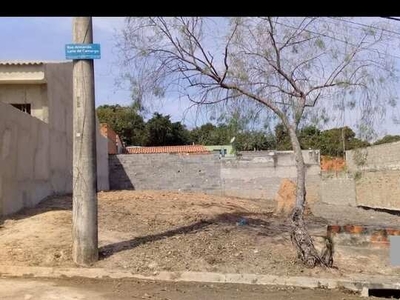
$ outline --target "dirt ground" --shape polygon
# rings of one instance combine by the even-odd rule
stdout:
[[[43,279],[0,279],[0,299],[7,300],[45,300],[54,299],[71,300],[75,299],[96,300],[117,300],[140,299],[165,300],[195,300],[199,299],[216,300],[262,300],[266,299],[283,300],[299,300],[306,299],[315,300],[319,299],[340,300],[353,300],[360,299],[358,295],[349,292],[318,289],[282,288],[263,286],[228,284],[173,283],[169,282],[157,282],[126,280],[93,280],[72,278],[68,279],[49,280]]]
[[[159,271],[202,271],[232,273],[245,273],[287,275],[321,275],[329,277],[352,273],[377,274],[400,274],[399,270],[392,270],[379,255],[369,254],[368,256],[340,251],[335,254],[335,265],[339,269],[325,270],[320,268],[306,269],[296,262],[294,249],[291,245],[288,233],[288,225],[283,218],[273,216],[274,202],[249,200],[200,194],[158,191],[119,191],[99,193],[99,232],[100,260],[93,266],[108,268],[121,268],[131,270],[135,273],[150,274]],[[74,267],[71,258],[71,197],[59,197],[44,201],[35,208],[27,209],[0,222],[0,262],[5,265],[46,266]],[[314,216],[307,216],[307,224],[319,247],[318,236],[325,234],[327,223],[334,224],[352,220],[364,225],[382,223],[388,223],[392,226],[400,225],[400,217],[384,213],[354,208],[342,209],[319,204],[313,208]]]

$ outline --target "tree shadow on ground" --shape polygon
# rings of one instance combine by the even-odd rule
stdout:
[[[266,213],[233,212],[235,213],[224,213],[208,219],[203,219],[189,225],[183,226],[155,234],[137,237],[124,241],[118,242],[103,246],[99,250],[99,255],[100,259],[105,259],[117,253],[130,250],[141,245],[169,238],[178,235],[194,233],[198,232],[214,225],[230,225],[239,230],[252,231],[259,235],[272,237],[288,233],[290,229],[290,223],[284,218],[279,218],[273,217],[272,212]],[[230,231],[234,229],[226,229]]]

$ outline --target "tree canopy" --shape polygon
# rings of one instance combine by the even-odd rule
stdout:
[[[130,106],[122,106],[118,105],[102,105],[97,108],[97,115],[100,123],[105,123],[109,124],[112,128],[120,137],[123,142],[126,146],[133,145],[142,145],[146,142],[145,122],[143,118],[137,111],[137,110]]]
[[[178,122],[172,123],[169,115],[163,115],[159,113],[154,113],[152,118],[146,123],[147,140],[145,144],[147,146],[155,146],[178,145],[185,145],[190,143],[190,138],[189,133],[185,126]]]
[[[172,122],[170,116],[161,114],[156,112],[147,122],[130,107],[115,105],[104,105],[97,109],[100,122],[108,123],[121,137],[127,146],[131,145],[140,146],[157,146],[194,144],[203,145],[228,145],[235,136],[234,144],[235,150],[242,151],[265,150],[292,150],[290,138],[283,124],[277,124],[273,132],[269,132],[263,129],[257,129],[247,128],[245,120],[241,120],[239,115],[227,116],[217,124],[207,123],[190,130],[180,122]],[[337,156],[343,156],[343,150],[349,150],[370,145],[367,141],[359,140],[352,128],[344,127],[321,130],[312,124],[299,129],[299,140],[302,149],[320,149],[322,155]],[[387,135],[373,144],[376,145],[400,140],[400,136]]]
[[[400,135],[387,135],[385,136],[381,139],[377,140],[374,144],[374,145],[378,145],[386,143],[390,143],[400,141]]]
[[[355,133],[351,128],[347,127],[334,128],[322,131],[313,125],[309,125],[299,130],[299,139],[302,149],[319,149],[321,154],[324,155],[336,157],[340,157],[344,155],[344,151],[369,146],[370,142],[357,138]],[[282,124],[278,124],[275,128],[275,135],[277,150],[292,150],[289,136]]]

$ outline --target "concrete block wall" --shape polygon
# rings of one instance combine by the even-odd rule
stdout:
[[[119,189],[134,188],[138,190],[151,189],[187,190],[219,193],[232,196],[255,199],[273,199],[278,191],[281,180],[285,177],[296,181],[296,169],[293,154],[289,151],[277,152],[267,151],[242,152],[240,157],[220,159],[214,155],[206,156],[202,155],[197,157],[163,154],[119,155],[110,157],[110,179],[111,189]],[[303,151],[303,155],[306,162],[307,172],[306,178],[307,200],[311,203],[319,200],[327,204],[349,206],[362,206],[391,209],[400,209],[400,172],[396,169],[397,160],[400,155],[399,143],[379,146],[387,157],[380,157],[380,152],[373,149],[363,169],[356,169],[352,171],[334,172],[321,172],[318,151]],[[347,153],[349,164],[352,165],[351,156]]]
[[[380,170],[378,171],[362,171],[355,180],[356,198],[357,205],[366,207],[386,209],[396,210],[400,210],[400,170]]]
[[[272,155],[265,151],[257,155],[252,153],[248,155],[244,154],[239,159],[233,158],[220,159],[214,155],[141,154],[131,154],[110,156],[109,160],[110,166],[110,189],[130,189],[143,190],[147,189],[168,190],[199,191],[253,199],[273,199],[283,178],[296,179],[296,169],[294,165],[294,159],[292,153],[282,153],[278,152]],[[320,181],[320,170],[318,160],[309,160],[307,166],[307,195],[310,202],[317,201],[319,197]],[[309,151],[304,151],[302,155],[309,155]]]
[[[293,155],[293,151],[281,151],[272,150],[268,151],[241,151],[239,156],[244,159],[257,158],[268,157],[272,157],[276,159],[279,157],[279,165],[286,165],[295,166],[295,159]],[[303,158],[306,165],[320,165],[320,150],[302,150]]]
[[[239,158],[219,160],[216,156],[198,156],[195,160],[192,156],[185,157],[165,154],[139,155],[119,155],[110,157],[110,179],[111,189],[119,189],[134,188],[139,190],[146,189],[194,190],[195,191],[216,192],[227,195],[256,199],[273,199],[283,178],[296,179],[296,171],[294,158],[291,152],[252,151],[243,153]],[[361,152],[347,151],[347,158],[348,170],[343,172],[321,172],[319,162],[319,151],[302,151],[307,167],[307,198],[310,203],[320,200],[325,203],[333,205],[354,206],[362,206],[387,209],[400,210],[400,150],[400,142],[364,148],[361,153],[368,152],[361,167],[354,162],[354,157],[359,156]],[[202,170],[198,175],[196,171]]]
[[[368,147],[358,150],[346,151],[346,157],[348,168],[354,177],[356,196],[356,201],[357,205],[366,207],[386,209],[396,210],[400,210],[400,142],[396,142]]]
[[[225,195],[256,199],[273,199],[278,191],[282,179],[287,178],[296,181],[296,169],[293,154],[289,152],[276,152],[275,155],[269,155],[263,151],[258,151],[262,153],[244,153],[240,159],[226,160],[221,160],[221,170],[222,190]],[[319,164],[308,161],[306,172],[306,180],[307,198],[309,202],[316,202],[319,198],[320,176],[319,178],[320,170]],[[307,156],[309,151],[304,151],[302,156]]]
[[[389,143],[367,147],[362,149],[346,151],[346,163],[349,171],[353,172],[361,170],[369,171],[388,170],[400,170],[400,142],[395,142],[393,143]]]
[[[356,192],[355,183],[354,179],[352,175],[346,172],[322,172],[321,177],[321,202],[332,205],[356,206]]]
[[[219,193],[221,184],[220,173],[220,161],[213,155],[189,155],[167,154],[123,154],[119,155],[109,155],[110,175],[110,189],[157,190],[205,191],[206,192]]]

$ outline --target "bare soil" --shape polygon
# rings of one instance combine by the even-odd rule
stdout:
[[[259,201],[192,193],[167,192],[163,191],[119,191],[99,193],[99,232],[100,260],[93,266],[108,268],[121,268],[131,270],[135,273],[150,274],[160,271],[208,271],[212,272],[315,276],[320,275],[334,277],[357,272],[367,274],[400,274],[397,270],[390,268],[381,256],[372,254],[365,255],[340,251],[335,256],[335,265],[338,269],[325,270],[320,268],[306,269],[295,260],[295,253],[288,235],[289,226],[284,218],[273,216],[275,203],[271,201]],[[71,227],[71,197],[59,197],[44,201],[34,208],[25,210],[0,222],[0,264],[9,265],[74,267],[71,257],[72,232]],[[315,238],[317,247],[321,245],[319,236],[325,235],[327,223],[339,223],[343,220],[356,220],[361,224],[388,222],[393,226],[400,224],[400,217],[385,213],[353,208],[345,209],[318,204],[313,209],[314,215],[307,216],[308,227]]]

